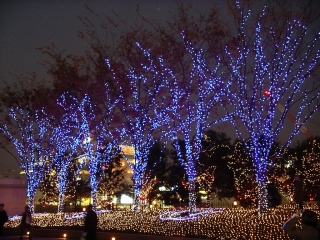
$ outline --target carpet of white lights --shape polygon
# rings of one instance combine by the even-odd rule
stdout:
[[[219,239],[245,239],[264,240],[289,239],[282,230],[283,223],[294,214],[294,206],[290,205],[283,205],[273,209],[269,209],[267,213],[259,215],[256,209],[245,209],[241,208],[225,209],[218,208],[202,209],[198,209],[190,215],[186,209],[174,210],[169,211],[167,210],[156,209],[140,211],[136,212],[132,211],[98,211],[98,229],[104,231],[149,234],[171,236],[180,236]],[[33,214],[32,226],[49,228],[83,226],[83,222],[85,213],[79,212],[77,213],[63,213],[59,214],[47,213],[39,213]],[[21,216],[12,216],[4,227],[14,228],[18,227],[21,220]],[[320,211],[316,205],[305,206],[305,208],[314,210],[320,217]]]

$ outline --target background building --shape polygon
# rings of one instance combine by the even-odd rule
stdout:
[[[18,178],[4,177],[0,177],[0,203],[2,203],[6,206],[4,208],[9,216],[17,215],[22,213],[26,204],[26,193],[27,189],[26,182],[24,179]]]

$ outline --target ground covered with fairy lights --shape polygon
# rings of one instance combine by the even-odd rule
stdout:
[[[294,205],[282,205],[273,209],[269,209],[267,213],[258,215],[256,209],[244,209],[240,208],[232,209],[223,209],[219,208],[205,209],[198,209],[196,213],[190,216],[186,210],[174,210],[154,209],[135,212],[131,211],[98,211],[98,229],[101,231],[107,231],[131,233],[147,234],[171,236],[177,236],[216,239],[264,239],[268,240],[285,239],[290,239],[282,230],[283,223],[293,215],[294,209]],[[34,227],[51,228],[75,228],[83,226],[83,219],[86,213],[81,212],[77,213],[63,213],[59,214],[45,213],[37,213],[33,215],[33,220],[32,224]],[[21,220],[21,216],[12,216],[4,226],[10,228],[15,228],[19,226]],[[305,206],[305,208],[315,211],[320,218],[320,211],[316,205]]]

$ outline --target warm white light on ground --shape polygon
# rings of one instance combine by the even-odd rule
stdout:
[[[135,211],[128,210],[124,211],[117,211],[105,210],[97,211],[99,231],[109,231],[147,234],[157,236],[188,237],[218,239],[248,239],[271,240],[290,239],[282,229],[283,224],[291,217],[297,207],[293,204],[284,204],[275,208],[271,208],[265,213],[259,215],[256,209],[245,209],[240,206],[226,209],[210,208],[197,209],[195,213],[190,214],[187,209],[172,210],[152,208],[151,210]],[[52,228],[57,227],[82,227],[84,223],[84,218],[86,214],[82,212],[56,214],[50,213],[39,213],[33,214],[32,223],[32,227]],[[5,224],[4,228],[18,228],[21,221],[21,216],[13,216]],[[314,211],[320,216],[320,210],[316,204],[305,205],[303,209],[310,209]]]

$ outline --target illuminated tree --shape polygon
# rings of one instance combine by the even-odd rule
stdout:
[[[98,109],[93,106],[91,98],[86,94],[79,102],[75,97],[71,100],[77,110],[74,120],[79,128],[77,130],[78,145],[77,145],[79,157],[85,161],[90,173],[91,196],[93,208],[96,209],[97,205],[97,191],[99,183],[103,175],[103,164],[107,164],[117,153],[118,143],[115,132],[112,132],[111,124],[114,116],[113,113],[117,100],[113,101],[109,96],[108,90],[106,90],[106,102],[108,105],[102,115],[99,115],[97,111]]]
[[[130,90],[128,91],[120,80],[110,64],[109,60],[107,60],[107,64],[114,73],[115,80],[119,83],[121,104],[120,106],[123,117],[122,128],[122,135],[124,140],[128,139],[128,143],[134,147],[134,164],[132,164],[128,161],[129,167],[133,170],[134,206],[134,210],[138,209],[140,205],[141,190],[146,181],[149,179],[146,172],[149,151],[150,149],[158,139],[156,137],[157,133],[160,133],[159,128],[165,120],[163,112],[167,104],[163,95],[165,87],[165,82],[162,75],[158,72],[148,51],[144,50],[145,59],[144,60],[139,68],[132,68],[128,70],[126,76],[129,81]]]
[[[219,198],[229,198],[234,196],[234,180],[232,175],[232,171],[228,167],[228,161],[231,151],[230,138],[227,137],[225,133],[221,133],[211,130],[205,131],[202,141],[200,156],[197,164],[198,182],[202,190],[206,191],[207,199],[207,207],[210,207],[210,201],[211,193],[215,191]]]
[[[293,15],[286,15],[282,12],[278,13],[276,22],[272,17],[274,12],[268,12],[268,8],[263,8],[260,12],[258,6],[245,6],[236,1],[237,8],[234,13],[237,21],[237,32],[233,40],[226,48],[227,55],[226,60],[227,66],[230,66],[230,76],[232,83],[226,94],[227,98],[226,111],[233,116],[230,120],[236,130],[238,138],[242,140],[248,155],[254,164],[256,180],[257,181],[258,209],[261,214],[267,207],[267,175],[269,168],[272,164],[269,160],[270,151],[277,137],[285,139],[283,144],[276,155],[280,154],[283,148],[289,145],[294,136],[298,134],[300,129],[320,107],[320,93],[319,88],[320,82],[315,79],[313,75],[318,66],[320,57],[319,48],[319,29],[314,29],[308,26],[308,22],[304,23]],[[286,118],[289,114],[289,110],[294,117],[294,125],[287,123]],[[312,30],[317,33],[312,37]]]
[[[67,167],[59,166],[59,164],[66,163],[65,159],[58,164],[54,164],[52,168],[48,173],[40,185],[39,190],[43,196],[39,200],[41,204],[45,205],[46,204],[52,202],[58,202],[58,212],[63,212],[65,207],[68,203],[73,202],[76,194],[76,189],[79,179],[79,171],[81,166],[81,162],[79,165],[78,159],[75,157],[70,159],[70,163],[67,162]],[[66,176],[61,178],[62,170],[60,174],[59,172],[59,168],[66,169],[68,170],[64,172]],[[59,184],[58,180],[62,181],[61,180],[62,178],[66,180],[64,184]],[[60,176],[58,178],[58,172]],[[88,192],[90,193],[90,189]]]
[[[128,98],[128,93],[121,89],[123,102],[122,109],[124,113],[126,134],[130,137],[131,142],[135,148],[137,159],[133,170],[134,174],[135,190],[135,207],[139,202],[138,198],[143,181],[142,181],[146,167],[146,161],[148,152],[154,141],[155,132],[160,129],[165,129],[165,136],[172,141],[177,150],[179,160],[187,172],[189,192],[189,202],[190,212],[195,211],[196,205],[196,194],[195,189],[196,177],[196,165],[199,157],[201,146],[201,142],[203,131],[216,122],[221,121],[222,117],[217,116],[214,108],[220,104],[221,96],[225,92],[221,90],[229,85],[222,77],[223,73],[220,68],[219,59],[216,60],[214,69],[210,69],[204,57],[203,51],[194,49],[191,43],[187,41],[183,35],[185,42],[185,47],[189,57],[186,56],[192,64],[190,71],[186,71],[185,76],[180,80],[180,73],[176,75],[170,68],[166,67],[166,61],[161,57],[153,57],[149,50],[145,50],[137,44],[139,48],[143,51],[145,58],[141,63],[141,67],[132,68],[127,76],[130,82],[132,98]],[[186,153],[183,157],[183,151],[178,143],[178,136],[183,136],[186,146]]]
[[[126,166],[121,165],[120,157],[116,156],[107,164],[104,164],[103,169],[103,176],[98,186],[98,193],[101,200],[100,204],[101,202],[102,207],[107,208],[111,203],[113,199],[112,198],[113,195],[122,188],[122,183],[123,183],[126,171]]]
[[[24,170],[27,180],[27,191],[28,205],[32,213],[34,210],[34,201],[36,190],[45,176],[51,168],[54,162],[50,157],[49,144],[52,133],[51,120],[44,111],[33,110],[28,105],[23,109],[19,107],[14,107],[10,109],[8,117],[9,117],[12,124],[1,123],[0,128],[10,139],[16,148],[19,158],[21,168]]]
[[[89,179],[85,177],[81,177],[79,174],[73,182],[72,180],[72,184],[67,188],[66,193],[66,200],[65,198],[66,204],[71,203],[76,207],[76,211],[83,211],[81,208],[81,204],[85,198],[90,198],[91,194],[91,189]],[[80,173],[81,175],[81,170]]]
[[[234,185],[237,192],[237,196],[240,201],[240,204],[244,203],[245,204],[256,204],[257,196],[255,191],[257,184],[255,177],[254,179],[255,173],[252,161],[248,156],[242,141],[236,140],[233,145],[233,149],[228,162],[228,167],[232,170],[234,178]]]
[[[294,153],[292,154],[290,159],[293,160],[292,165],[294,169],[294,174],[292,174],[291,178],[292,180],[294,175],[301,175],[304,184],[304,188],[306,192],[309,200],[314,197],[317,186],[320,185],[320,165],[319,161],[320,153],[320,140],[318,136],[307,139],[300,143],[293,149]],[[293,180],[291,186],[293,188]]]
[[[81,123],[78,118],[78,106],[74,104],[69,104],[66,96],[67,94],[63,94],[58,101],[58,105],[63,109],[63,115],[60,117],[59,115],[60,120],[57,120],[57,124],[54,128],[52,132],[53,136],[50,143],[50,147],[51,149],[50,154],[51,159],[55,162],[54,169],[56,173],[57,178],[58,192],[58,211],[59,213],[64,211],[65,199],[65,193],[67,188],[70,183],[68,180],[68,174],[75,165],[74,159],[78,154],[77,150],[82,149],[79,147],[82,143],[81,138]],[[83,165],[83,161],[80,160],[76,164],[77,166],[73,174],[77,176]]]
[[[195,190],[197,174],[196,169],[197,164],[201,150],[201,142],[205,130],[212,125],[219,122],[224,116],[217,115],[217,106],[221,105],[221,100],[224,88],[228,88],[228,81],[224,80],[219,60],[218,58],[211,68],[205,60],[204,53],[201,49],[196,50],[189,41],[185,40],[185,46],[189,54],[192,65],[190,69],[184,77],[183,81],[169,69],[163,68],[170,77],[167,81],[168,90],[171,98],[170,115],[170,120],[168,123],[168,136],[172,141],[177,151],[179,160],[186,172],[188,181],[189,199],[189,209],[191,213],[196,210],[196,194]],[[182,136],[185,142],[185,157],[183,151],[178,143],[179,136]]]
[[[13,85],[7,85],[1,90],[0,99],[0,130],[14,146],[18,157],[16,160],[26,175],[27,181],[27,190],[28,204],[32,212],[34,211],[34,201],[35,191],[51,167],[54,162],[50,157],[50,141],[52,140],[53,122],[52,116],[48,113],[46,103],[50,102],[50,92],[48,86],[42,81],[37,80],[36,73],[17,76]],[[10,154],[15,157],[16,154],[12,153]]]
[[[42,195],[38,202],[43,205],[44,205],[51,202],[57,202],[58,196],[58,184],[56,174],[56,172],[53,167],[46,175],[40,185],[38,189],[41,193]]]

